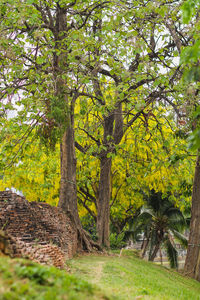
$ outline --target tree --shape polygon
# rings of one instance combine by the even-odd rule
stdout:
[[[88,130],[84,130],[87,137],[91,139],[93,145],[96,144],[96,150],[92,154],[99,158],[100,164],[99,185],[97,203],[97,229],[100,243],[109,246],[109,223],[111,191],[112,158],[115,154],[119,145],[121,145],[123,137],[127,131],[137,119],[143,116],[148,119],[149,116],[159,104],[164,105],[168,104],[172,105],[176,108],[175,104],[171,99],[176,99],[180,98],[180,89],[175,86],[180,77],[181,72],[180,67],[171,59],[177,57],[177,51],[180,52],[180,46],[182,41],[187,42],[181,35],[177,25],[178,21],[177,13],[178,7],[174,3],[162,1],[162,3],[141,1],[136,5],[125,1],[123,4],[119,2],[111,9],[116,13],[107,14],[105,19],[102,16],[102,11],[95,19],[89,35],[94,36],[96,43],[93,48],[88,49],[88,57],[87,70],[90,83],[80,95],[93,99],[95,114],[94,110],[92,115],[96,116],[96,125],[91,126]],[[85,152],[84,147],[79,145],[79,150]],[[98,126],[98,134],[92,130]],[[155,42],[160,39],[164,39],[162,43]],[[189,29],[186,27],[185,31],[187,35]],[[164,17],[167,12],[167,19]]]
[[[95,11],[100,9],[106,5],[107,1],[95,1],[91,3],[90,1],[41,1],[33,0],[26,2],[13,1],[6,4],[2,0],[0,5],[2,18],[1,19],[0,29],[3,36],[1,42],[1,65],[2,69],[1,78],[1,86],[3,109],[9,108],[13,110],[13,105],[17,104],[21,106],[21,112],[18,111],[18,118],[20,123],[27,123],[31,122],[32,127],[40,127],[40,134],[53,145],[57,139],[61,138],[61,178],[59,206],[66,212],[70,213],[76,224],[79,235],[79,240],[86,249],[92,248],[87,236],[82,229],[78,214],[76,194],[76,162],[74,142],[74,108],[76,100],[78,97],[78,86],[83,84],[82,80],[79,80],[77,76],[77,66],[75,56],[79,54],[84,46],[84,29],[90,17]]]
[[[183,209],[190,204],[192,180],[192,175],[194,164],[192,157],[188,160],[189,152],[185,149],[187,144],[186,140],[176,135],[178,131],[176,126],[176,122],[169,116],[165,115],[167,110],[163,108],[155,108],[153,113],[149,114],[148,118],[144,114],[128,129],[123,138],[121,144],[117,147],[116,152],[112,154],[110,214],[111,227],[112,231],[120,233],[124,227],[136,211],[143,203],[143,199],[140,190],[147,191],[153,188],[158,192],[166,193],[171,192],[177,205]],[[96,221],[96,216],[98,196],[98,190],[100,166],[97,157],[91,157],[90,151],[96,151],[92,144],[86,153],[78,152],[78,196],[80,207],[85,207],[81,209],[81,215],[90,214],[94,221]],[[92,115],[89,114],[87,120],[87,128],[92,128]],[[85,148],[88,143],[87,136],[81,137],[86,141]],[[82,138],[79,143],[83,143]],[[179,199],[176,198],[179,194]]]
[[[175,242],[177,240],[181,242],[185,246],[187,246],[187,240],[181,233],[186,227],[186,222],[184,217],[180,210],[169,200],[169,195],[167,196],[162,195],[162,193],[151,190],[148,197],[146,197],[146,204],[141,208],[140,213],[136,214],[135,218],[130,223],[130,230],[127,232],[136,240],[139,234],[143,234],[143,240],[144,238],[142,256],[144,257],[149,246],[149,260],[154,261],[155,257],[163,245],[166,248],[169,261],[172,268],[178,268],[178,257]]]
[[[66,211],[70,210],[77,224],[81,240],[86,248],[91,248],[87,238],[82,230],[77,210],[76,191],[76,165],[75,146],[84,153],[89,150],[92,157],[98,158],[100,166],[98,187],[96,200],[97,214],[96,218],[99,239],[99,243],[109,246],[109,225],[111,194],[112,161],[125,140],[123,139],[133,125],[141,118],[147,123],[151,116],[158,107],[172,105],[179,114],[177,103],[184,101],[182,93],[185,87],[176,85],[182,74],[182,70],[176,59],[183,45],[187,45],[191,40],[190,34],[191,26],[182,27],[179,21],[179,5],[173,1],[142,1],[130,3],[129,1],[93,1],[54,1],[50,2],[44,1],[33,0],[26,2],[15,1],[6,5],[1,1],[1,11],[2,15],[1,28],[2,39],[1,46],[1,66],[3,71],[1,75],[3,107],[5,111],[12,108],[11,102],[21,105],[21,110],[16,121],[22,124],[32,122],[32,128],[37,128],[41,136],[52,146],[61,138],[61,185],[59,206]],[[84,128],[81,122],[76,125],[76,109],[78,100],[81,106],[81,115],[87,114],[87,108],[94,117],[92,126]],[[76,134],[76,144],[75,139],[74,126],[83,132],[89,141],[80,144]],[[14,93],[15,97],[9,98]],[[27,131],[26,136],[31,132]]]
[[[181,56],[181,60],[185,68],[184,78],[185,82],[189,85],[190,92],[193,96],[193,100],[188,106],[188,110],[193,113],[190,113],[190,121],[192,124],[192,133],[190,137],[191,147],[193,150],[197,151],[197,155],[195,171],[193,184],[192,201],[191,214],[190,231],[188,247],[187,252],[184,269],[185,274],[196,279],[200,281],[200,220],[200,199],[199,195],[200,183],[200,160],[199,151],[200,147],[199,136],[199,81],[200,77],[199,70],[199,55],[200,47],[199,36],[194,33],[200,30],[198,22],[194,28],[194,32],[192,38],[192,42],[182,51]],[[200,4],[198,0],[192,1],[185,1],[182,6],[183,18],[183,23],[194,23],[194,21],[197,17],[199,12]]]

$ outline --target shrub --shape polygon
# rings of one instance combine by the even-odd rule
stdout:
[[[123,232],[117,235],[116,233],[111,233],[110,236],[110,245],[111,249],[119,249],[123,248],[126,244],[126,242],[124,240],[124,234]]]

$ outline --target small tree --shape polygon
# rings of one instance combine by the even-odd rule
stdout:
[[[146,199],[146,204],[141,208],[140,212],[133,220],[130,224],[130,229],[127,233],[130,235],[136,240],[139,234],[143,234],[144,241],[142,247],[142,257],[144,257],[149,248],[149,255],[148,257],[150,261],[154,261],[155,257],[163,245],[166,249],[171,268],[178,268],[178,257],[175,242],[176,239],[181,242],[185,246],[187,246],[187,239],[181,233],[186,227],[186,222],[184,217],[181,211],[170,201],[168,196],[163,197],[162,193],[152,190],[149,195]]]

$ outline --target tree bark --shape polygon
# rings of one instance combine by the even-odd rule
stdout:
[[[69,127],[68,127],[65,132],[63,138],[60,149],[61,161],[61,172],[60,195],[59,202],[58,206],[62,208],[65,211],[70,211],[71,213],[74,217],[77,222],[78,218],[77,198],[76,177],[76,159],[74,145],[74,133],[73,128]]]
[[[111,186],[111,158],[107,158],[106,154],[105,156],[101,158],[100,163],[100,170],[99,193],[99,197],[97,205],[97,228],[98,240],[99,244],[108,247],[110,246],[109,237],[109,228],[110,212],[110,208]]]
[[[110,246],[109,235],[110,207],[111,189],[111,171],[112,157],[107,158],[107,154],[111,153],[114,151],[116,145],[119,144],[123,136],[123,126],[122,111],[122,107],[121,102],[109,115],[104,117],[104,135],[103,144],[108,150],[103,150],[100,154],[100,169],[99,192],[99,196],[97,206],[97,229],[98,241],[100,245],[108,247]]]
[[[99,250],[101,249],[97,243],[93,242],[89,235],[82,227],[78,213],[77,198],[76,172],[76,161],[75,148],[74,131],[73,126],[68,126],[65,131],[61,145],[61,176],[60,191],[60,195],[58,207],[62,208],[63,212],[67,213],[71,218],[77,230],[78,236],[77,245],[77,249],[92,251],[94,247]]]
[[[161,242],[158,242],[156,245],[152,254],[149,258],[149,261],[154,261],[155,258],[160,248]]]
[[[191,217],[190,230],[189,240],[186,258],[184,269],[184,271],[186,275],[196,279],[196,280],[200,281],[200,157],[199,152],[197,157],[195,171],[193,186],[192,199]]]
[[[160,247],[160,262],[162,266],[163,264],[163,258],[162,253],[162,249]]]
[[[141,250],[142,250],[142,258],[144,258],[146,254],[147,249],[149,244],[149,236],[144,242],[143,246]]]
[[[61,177],[60,186],[60,194],[58,207],[62,208],[63,211],[70,216],[74,224],[74,226],[77,230],[78,237],[77,242],[77,248],[92,251],[92,241],[87,233],[83,230],[78,213],[77,198],[76,169],[75,139],[74,136],[74,107],[77,95],[69,97],[69,94],[67,88],[67,80],[63,79],[62,75],[65,74],[67,65],[68,57],[67,48],[58,55],[54,52],[54,72],[56,87],[55,94],[57,98],[57,104],[60,110],[62,108],[63,115],[61,119],[62,121],[57,120],[58,126],[64,130],[64,132],[60,148]],[[66,28],[67,20],[66,11],[58,5],[56,13],[55,32],[54,31],[56,48],[57,47],[62,50],[62,40],[67,37],[66,34]]]
[[[155,245],[153,252],[149,257],[149,261],[154,261],[154,258],[155,260],[157,254],[160,249],[163,239],[164,235],[163,231],[159,232],[157,230],[157,243]]]

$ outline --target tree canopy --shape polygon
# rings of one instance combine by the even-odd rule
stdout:
[[[198,106],[199,76],[198,60],[199,54],[199,20],[198,15],[199,1],[125,1],[121,0],[107,1],[34,0],[24,1],[0,1],[0,63],[1,105],[0,109],[1,185],[3,189],[13,186],[23,192],[30,200],[45,201],[61,207],[65,212],[70,211],[76,222],[82,246],[90,251],[94,245],[82,227],[79,217],[87,219],[96,224],[98,245],[109,247],[110,228],[119,234],[127,223],[144,201],[143,194],[153,189],[165,195],[170,194],[170,200],[183,211],[190,207],[194,164],[194,150],[199,148]],[[188,136],[192,147],[188,147]]]

